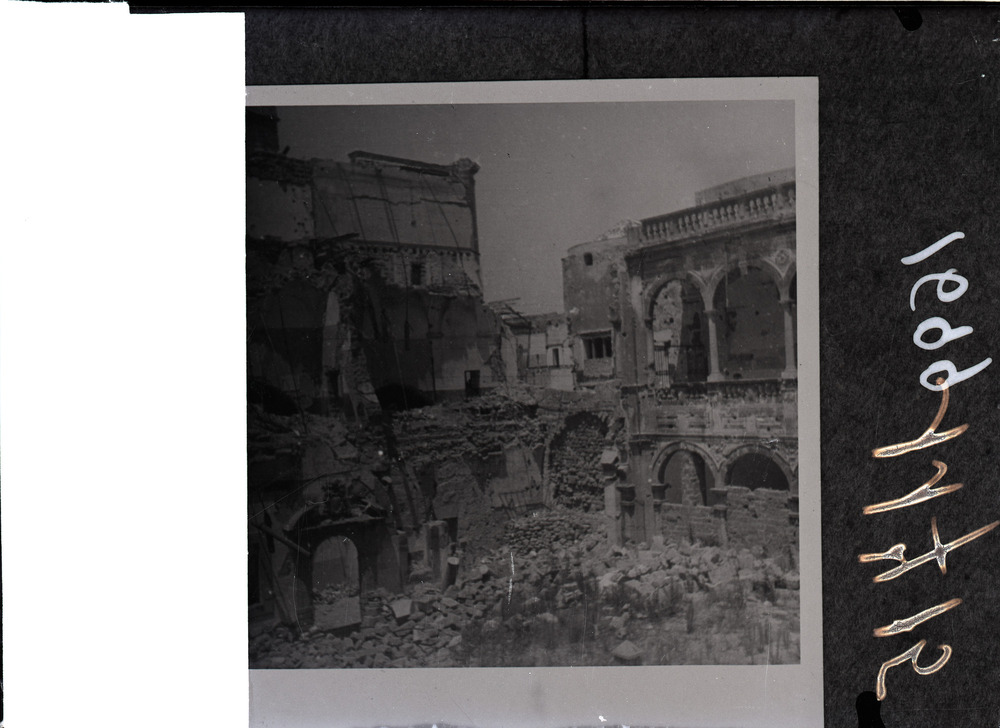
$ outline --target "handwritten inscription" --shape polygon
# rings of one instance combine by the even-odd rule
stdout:
[[[976,375],[992,363],[991,357],[960,371],[951,360],[937,360],[921,373],[920,380],[923,387],[943,393],[939,409],[930,426],[916,439],[876,448],[871,452],[874,458],[892,458],[934,446],[958,437],[968,430],[969,424],[964,424],[941,432],[937,431],[948,408],[950,386]],[[925,563],[936,562],[942,574],[947,574],[947,554],[983,536],[1000,526],[1000,521],[994,521],[948,543],[943,543],[939,535],[936,516],[931,518],[933,550],[909,561],[905,556],[906,544],[896,544],[884,552],[858,555],[860,564],[887,560],[898,561],[899,565],[874,577],[873,582],[880,583],[897,578]],[[964,487],[962,483],[937,486],[947,471],[947,465],[939,460],[931,460],[937,472],[932,478],[902,497],[863,507],[863,515],[872,515],[909,507],[955,492]],[[924,676],[932,674],[943,668],[952,655],[952,647],[946,644],[939,645],[942,654],[936,661],[925,667],[917,663],[927,640],[923,639],[906,651],[882,664],[876,677],[876,697],[881,701],[887,696],[886,677],[889,669],[909,662],[917,674]],[[928,317],[918,325],[913,335],[914,344],[924,350],[936,350],[955,340],[974,333],[973,327],[968,325],[953,327],[944,317]],[[936,282],[936,295],[939,301],[949,303],[958,299],[968,290],[969,281],[951,268],[944,272],[928,274],[917,280],[910,289],[909,303],[912,311],[916,311],[917,296],[924,284]],[[962,599],[954,598],[923,610],[907,618],[895,620],[890,624],[873,630],[873,635],[878,638],[896,635],[909,631],[961,605]],[[903,265],[913,265],[927,259],[953,242],[965,238],[964,233],[956,232],[939,240],[918,253],[901,259]],[[926,335],[935,331],[939,332],[936,338],[928,339]],[[936,376],[932,386],[929,376],[943,373],[946,377]]]
[[[963,483],[956,483],[937,488],[933,487],[944,475],[947,471],[947,464],[933,459],[932,464],[937,468],[938,472],[932,479],[922,484],[919,488],[900,498],[868,506],[863,509],[863,514],[868,515],[911,506],[958,490],[963,487]]]
[[[945,612],[961,604],[963,600],[956,598],[930,608],[908,618],[901,620],[894,620],[892,624],[887,626],[875,629],[873,633],[875,637],[884,637],[910,631],[920,624]]]
[[[927,640],[921,640],[907,651],[896,657],[883,663],[877,676],[876,685],[876,696],[880,701],[885,699],[887,692],[885,685],[886,674],[890,668],[900,665],[908,661],[912,663],[913,669],[920,675],[930,675],[943,668],[952,655],[952,648],[948,645],[940,645],[943,654],[937,661],[926,667],[918,666],[917,661],[923,648],[927,644]]]
[[[880,554],[863,554],[858,557],[860,562],[864,563],[889,559],[899,561],[900,565],[873,578],[876,583],[889,581],[925,563],[936,560],[943,575],[947,573],[946,557],[949,552],[984,535],[1000,525],[1000,521],[985,526],[947,544],[942,544],[938,532],[936,518],[932,518],[932,531],[934,543],[933,550],[915,559],[909,561],[904,557],[905,544],[897,544],[888,551]]]
[[[968,428],[968,424],[964,424],[941,433],[937,433],[936,429],[940,424],[947,409],[949,401],[948,389],[946,385],[946,380],[938,378],[937,383],[942,386],[942,400],[937,413],[931,424],[922,435],[914,440],[876,448],[872,451],[873,457],[878,458],[897,457],[913,451],[929,447],[952,439],[964,433]]]
[[[913,335],[913,341],[919,347],[925,350],[935,350],[954,340],[973,333],[973,327],[966,325],[955,328],[943,317],[930,317],[919,324]],[[916,296],[919,290],[925,283],[936,280],[938,284],[936,292],[939,301],[949,303],[958,299],[968,290],[969,284],[965,277],[957,274],[956,269],[952,268],[945,272],[926,275],[922,277],[912,286],[910,294],[910,309],[916,311]],[[940,391],[942,385],[938,382],[930,385],[930,375],[943,372],[947,374],[946,380],[950,386],[970,378],[980,372],[992,363],[992,359],[988,358],[973,366],[959,371],[951,360],[937,360],[921,373],[920,380],[924,387],[933,391]],[[954,232],[915,254],[902,258],[901,262],[908,266],[924,261],[954,241],[966,237],[963,232]],[[936,340],[928,341],[924,339],[924,334],[937,329],[941,333]],[[952,283],[956,286],[949,290],[945,288],[945,283]]]

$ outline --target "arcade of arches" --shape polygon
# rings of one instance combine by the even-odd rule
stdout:
[[[658,387],[668,387],[673,382],[694,382],[747,379],[794,378],[797,358],[795,330],[796,288],[794,274],[785,287],[770,272],[759,266],[750,264],[736,267],[720,278],[709,297],[689,279],[675,278],[659,285],[651,299],[647,320],[651,344],[651,361]],[[711,298],[712,308],[706,308],[705,301]]]
[[[781,460],[780,455],[744,448],[733,451],[721,466],[714,466],[697,446],[687,443],[678,443],[662,449],[654,462],[649,494],[651,508],[648,515],[634,514],[622,525],[633,532],[622,534],[627,538],[661,536],[668,540],[685,540],[720,545],[763,546],[774,551],[783,551],[797,544],[797,516],[794,506],[797,489],[793,474]],[[645,498],[640,496],[632,507],[642,509]]]

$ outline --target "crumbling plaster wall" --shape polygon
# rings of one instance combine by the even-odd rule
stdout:
[[[599,461],[602,451],[624,444],[624,425],[611,397],[584,393],[521,388],[510,397],[495,395],[399,413],[393,419],[401,460],[414,479],[420,481],[434,518],[458,518],[458,538],[471,553],[482,553],[496,545],[505,519],[534,509],[563,504],[602,510],[604,477]]]
[[[482,302],[471,179],[474,169],[448,174],[431,165],[429,175],[414,169],[361,164],[324,166],[323,162],[288,159],[279,155],[255,154],[248,162],[248,240],[255,241],[248,253],[248,315],[251,376],[292,397],[298,406],[320,411],[340,400],[355,414],[379,408],[373,394],[388,386],[416,389],[422,401],[465,395],[468,376],[477,377],[479,388],[493,388],[505,380],[500,321]]]
[[[246,235],[257,239],[273,238],[284,240],[303,240],[313,237],[315,233],[313,221],[312,196],[310,186],[302,184],[293,184],[267,179],[247,177],[247,212]]]
[[[406,245],[432,244],[440,246],[475,250],[477,246],[474,201],[466,182],[457,174],[442,174],[436,165],[425,165],[434,172],[420,170],[417,163],[410,167],[359,162],[347,163],[316,161],[314,165],[315,207],[323,213],[316,217],[317,236],[332,237],[354,232],[366,240]]]
[[[622,237],[576,246],[563,260],[563,279],[564,301],[568,324],[568,333],[574,366],[579,382],[591,379],[607,379],[616,375],[615,358],[620,344],[615,332],[621,325],[620,310],[622,251],[619,246],[626,242]],[[613,356],[588,360],[582,336],[603,333],[612,338]]]

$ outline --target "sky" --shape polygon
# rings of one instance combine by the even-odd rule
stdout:
[[[794,105],[791,101],[669,101],[377,106],[318,106],[278,107],[280,145],[292,157],[347,161],[348,152],[359,150],[441,164],[466,156],[479,164],[476,189],[482,276],[485,300],[518,299],[513,305],[524,313],[563,312],[561,260],[572,245],[593,240],[625,219],[640,219],[693,206],[696,191],[746,176],[795,166]]]

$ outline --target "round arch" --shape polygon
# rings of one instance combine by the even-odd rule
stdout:
[[[785,336],[786,323],[780,283],[781,278],[776,268],[768,260],[756,259],[726,266],[723,274],[717,275],[712,306],[716,320],[716,341],[718,356],[718,366],[724,378],[778,378],[786,368],[787,351]]]
[[[798,481],[795,473],[784,458],[776,451],[760,445],[751,444],[738,447],[728,454],[720,469],[727,485],[732,485],[731,479],[734,466],[742,459],[750,456],[760,461],[765,460],[774,466],[787,484],[787,490],[792,494],[798,494]],[[779,487],[778,490],[786,490]]]
[[[656,297],[663,288],[671,282],[677,281],[684,285],[690,285],[701,294],[704,303],[710,300],[704,280],[692,271],[662,274],[652,280],[644,287],[642,299],[642,308],[644,319],[650,320]]]
[[[687,451],[700,456],[711,469],[714,476],[718,476],[720,469],[720,464],[708,449],[696,443],[685,441],[678,441],[669,444],[660,449],[654,459],[650,472],[650,477],[654,482],[661,468],[672,455],[679,451]]]
[[[654,498],[687,505],[712,505],[711,492],[719,482],[717,464],[708,450],[694,443],[683,441],[669,444],[661,450],[654,459],[652,468],[649,475],[649,481],[654,493]],[[685,473],[685,463],[674,458],[682,452],[691,455],[690,462],[694,469]]]
[[[709,324],[706,312],[705,295],[702,283],[697,277],[690,274],[660,276],[644,291],[643,314],[646,330],[646,356],[658,386],[666,387],[675,382],[704,382],[709,374]]]
[[[333,588],[344,591],[346,596],[354,596],[360,593],[361,580],[360,571],[360,558],[357,546],[349,537],[342,535],[329,537],[318,544],[313,552],[311,574],[313,591],[321,593],[327,589]]]
[[[781,269],[773,262],[763,257],[755,256],[750,258],[734,259],[714,270],[704,286],[705,301],[714,302],[719,286],[728,275],[735,270],[743,270],[751,268],[757,268],[766,272],[779,291],[787,290],[787,282],[795,273],[795,265],[793,261],[790,268],[783,276]]]

